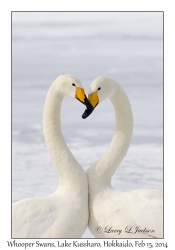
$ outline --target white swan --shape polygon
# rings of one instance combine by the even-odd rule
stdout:
[[[82,85],[78,79],[70,75],[61,75],[54,81],[49,90],[45,102],[43,120],[43,128],[46,145],[55,167],[59,175],[59,188],[52,194],[46,197],[39,198],[27,199],[14,203],[12,207],[12,238],[80,238],[86,229],[88,222],[88,187],[87,178],[85,173],[68,148],[61,133],[60,114],[61,104],[65,95],[66,95],[76,98],[88,106],[88,101],[85,95]]]
[[[94,236],[98,238],[163,238],[163,195],[162,191],[151,189],[143,189],[126,192],[121,192],[114,190],[111,186],[111,178],[124,157],[129,147],[133,128],[133,120],[131,107],[127,95],[119,84],[111,78],[104,76],[97,77],[91,84],[88,98],[93,107],[104,100],[108,97],[112,103],[114,107],[116,119],[116,124],[114,136],[107,150],[101,158],[87,170],[87,174],[89,186],[89,229]],[[85,119],[93,110],[88,108],[83,115]]]

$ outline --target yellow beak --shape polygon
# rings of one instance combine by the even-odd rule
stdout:
[[[76,87],[76,96],[75,96],[80,102],[84,103],[85,98],[85,94],[84,89],[80,88],[81,87]]]
[[[76,91],[75,98],[77,99],[85,105],[86,105],[87,108],[91,108],[92,110],[92,106],[88,100],[85,94],[84,89],[80,88],[81,87],[76,87]]]
[[[97,91],[93,92],[92,94],[88,95],[88,99],[90,103],[93,107],[94,109],[96,107],[99,102]]]

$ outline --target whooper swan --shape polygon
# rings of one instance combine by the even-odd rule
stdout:
[[[90,86],[88,99],[94,108],[100,103],[108,97],[111,101],[115,111],[116,123],[114,135],[109,147],[101,158],[87,170],[87,174],[89,186],[89,211],[90,215],[89,222],[89,229],[94,236],[98,238],[163,238],[163,195],[162,191],[151,189],[143,189],[126,192],[120,192],[111,188],[111,178],[124,157],[129,147],[133,129],[133,118],[130,103],[126,94],[122,88],[117,82],[110,78],[105,76],[100,76],[93,80]],[[82,118],[85,118],[92,113],[93,109],[89,107],[85,111]]]
[[[12,238],[80,238],[86,229],[88,222],[88,188],[87,177],[83,170],[68,148],[61,132],[60,115],[61,106],[64,96],[67,95],[75,98],[87,106],[89,106],[89,103],[85,95],[82,85],[78,79],[71,75],[61,75],[54,81],[49,90],[45,102],[43,120],[43,128],[46,145],[54,165],[59,175],[59,187],[54,193],[46,197],[27,199],[13,203],[12,210]]]

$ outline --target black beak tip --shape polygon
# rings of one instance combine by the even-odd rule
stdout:
[[[85,111],[82,115],[82,118],[85,119],[88,117],[85,115]]]
[[[82,118],[85,119],[92,113],[94,109],[92,108],[88,108],[86,109],[85,110],[83,114],[82,113]]]
[[[94,108],[91,104],[86,96],[85,96],[84,100],[84,104],[86,107],[86,108],[83,114],[82,113],[82,118],[85,119],[93,112]]]

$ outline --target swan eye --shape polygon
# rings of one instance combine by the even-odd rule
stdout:
[[[72,83],[72,86],[76,86],[75,83]]]
[[[98,90],[101,90],[101,87],[99,87]]]

